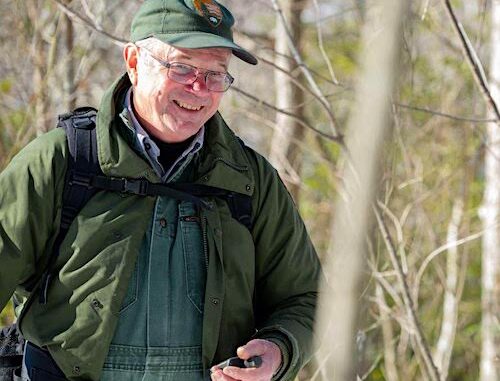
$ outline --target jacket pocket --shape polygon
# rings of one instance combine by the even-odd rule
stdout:
[[[130,278],[126,294],[122,302],[119,312],[121,313],[133,305],[137,301],[138,295],[138,274],[139,258],[137,258],[133,271]]]
[[[199,213],[198,215],[192,203],[182,202],[179,206],[179,221],[181,232],[185,267],[187,295],[190,301],[201,315],[203,313],[204,297],[208,263],[204,252],[203,237]]]

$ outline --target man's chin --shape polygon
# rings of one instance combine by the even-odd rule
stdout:
[[[167,141],[172,143],[184,141],[195,135],[199,132],[203,125],[184,124],[166,127],[163,130],[162,136]]]

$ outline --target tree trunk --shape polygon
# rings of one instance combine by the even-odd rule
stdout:
[[[74,30],[72,21],[66,14],[62,15],[65,36],[64,37],[64,50],[65,52],[63,69],[64,71],[63,79],[64,101],[65,112],[73,110],[76,106],[76,99],[75,76],[73,52],[74,40]]]
[[[28,9],[31,21],[33,23],[34,33],[33,43],[34,55],[33,81],[34,91],[34,125],[37,135],[40,135],[48,131],[49,127],[48,122],[48,107],[45,75],[46,77],[46,45],[42,37],[43,22],[39,16],[43,7],[43,1],[35,1],[37,2],[32,2]]]
[[[459,303],[458,288],[459,268],[458,247],[454,245],[447,250],[446,281],[443,305],[443,314],[440,334],[434,355],[434,361],[440,373],[441,381],[446,380],[448,372],[452,354],[456,331],[458,315],[458,301]],[[450,244],[458,240],[458,232],[462,218],[464,205],[462,199],[457,199],[454,203],[447,234],[447,243]]]
[[[299,51],[302,31],[300,17],[304,4],[304,0],[288,0],[282,2],[282,11],[288,23],[288,28],[284,26],[281,18],[277,14],[276,23],[276,38],[275,47],[276,55],[275,64],[286,72],[275,69],[276,106],[281,109],[292,112],[300,116],[303,116],[303,94],[291,81],[290,76],[296,76],[298,71],[288,46],[287,29],[291,34]],[[298,198],[300,186],[301,156],[300,152],[295,141],[302,141],[304,134],[304,127],[294,119],[277,112],[276,119],[276,128],[273,135],[270,152],[270,160],[284,179],[286,185],[296,202],[298,202]]]
[[[500,379],[500,324],[499,320],[500,312],[500,230],[499,226],[500,218],[500,121],[496,123],[489,123],[487,127],[487,146],[485,150],[485,186],[483,202],[480,211],[480,215],[484,228],[482,256],[482,320],[481,324],[482,342],[480,369],[480,381],[496,381]],[[491,92],[496,104],[500,104],[500,0],[492,0],[492,26],[490,76]]]
[[[372,204],[375,199],[376,185],[379,180],[380,164],[386,137],[390,130],[389,114],[396,74],[398,67],[402,28],[409,2],[398,0],[382,0],[368,10],[367,21],[363,31],[363,43],[362,68],[356,90],[356,101],[352,109],[348,126],[346,165],[344,184],[348,200],[339,200],[336,206],[336,215],[332,227],[332,234],[325,271],[329,287],[325,286],[321,295],[317,337],[325,339],[318,353],[319,361],[329,358],[325,367],[330,381],[343,381],[355,379],[356,355],[354,340],[358,317],[359,289],[362,275],[366,240],[370,227],[373,214]]]

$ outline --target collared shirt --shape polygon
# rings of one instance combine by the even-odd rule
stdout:
[[[181,162],[190,154],[194,154],[202,148],[204,140],[205,127],[203,125],[202,127],[195,136],[191,143],[186,149],[169,168],[165,168],[160,164],[159,157],[161,152],[157,145],[142,126],[135,115],[132,105],[131,99],[132,93],[132,87],[130,87],[127,92],[124,106],[126,110],[136,134],[136,141],[138,147],[141,151],[148,159],[153,168],[163,182],[167,182],[177,166]]]

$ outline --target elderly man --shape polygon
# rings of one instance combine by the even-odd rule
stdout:
[[[230,131],[217,111],[221,98],[233,80],[227,69],[232,54],[251,64],[257,64],[255,57],[233,42],[231,28],[234,19],[227,9],[213,0],[146,0],[132,22],[131,41],[123,49],[127,73],[114,83],[103,97],[96,120],[98,163],[104,177],[142,179],[154,184],[202,184],[251,198],[251,225],[245,226],[234,218],[227,199],[207,197],[203,209],[186,199],[164,196],[133,195],[109,191],[96,192],[73,221],[58,250],[55,273],[47,290],[38,285],[30,294],[19,319],[20,328],[27,341],[22,378],[34,380],[85,380],[124,381],[157,380],[199,381],[208,379],[226,381],[292,380],[311,355],[312,330],[320,266],[312,244],[290,196],[270,163],[246,146]],[[68,163],[68,145],[64,131],[58,128],[35,140],[13,160],[0,177],[0,306],[4,306],[16,288],[22,293],[24,284],[44,268],[59,229],[63,189]],[[249,368],[217,365],[233,355],[245,360],[259,356],[262,361]],[[37,295],[46,293],[43,303]]]

